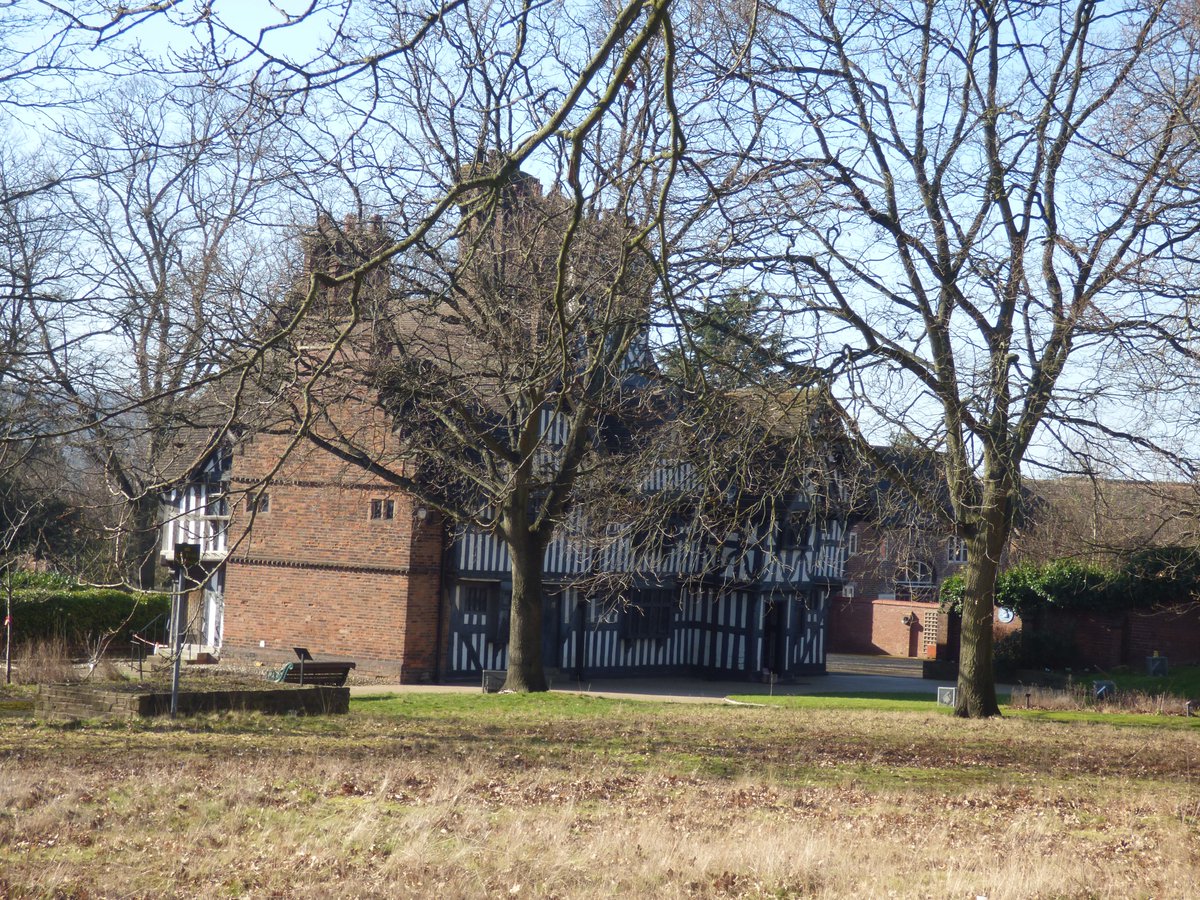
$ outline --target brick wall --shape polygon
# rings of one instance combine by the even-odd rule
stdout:
[[[831,602],[829,624],[829,648],[831,652],[844,653],[885,654],[895,656],[928,658],[927,647],[945,634],[945,616],[939,613],[937,604],[883,599],[835,597]],[[907,616],[911,624],[904,623]]]
[[[937,590],[943,580],[961,569],[964,564],[950,559],[950,537],[939,532],[927,532],[911,529],[880,529],[863,522],[851,528],[857,542],[857,553],[848,555],[845,574],[846,583],[854,593],[854,597],[835,597],[831,605],[829,627],[829,649],[833,652],[880,654],[928,658],[932,644],[947,643],[948,618],[938,612]],[[927,593],[931,603],[897,596],[896,574],[899,566],[909,560],[922,562],[932,570],[933,586]]]
[[[1127,647],[1127,663],[1141,668],[1145,657],[1153,655],[1155,651],[1168,658],[1172,664],[1200,664],[1200,605],[1190,604],[1184,607],[1156,612],[1135,612],[1130,615],[1130,635]]]
[[[952,632],[949,616],[939,611],[938,604],[875,598],[848,598],[837,596],[831,600],[829,624],[829,651],[837,653],[881,654],[930,658],[930,645],[941,645],[936,652],[939,658],[957,658],[957,631]],[[1018,618],[1009,624],[994,623],[994,636],[997,641],[1022,627]],[[905,616],[910,617],[911,625],[904,622]]]
[[[436,514],[421,518],[411,496],[326,452],[301,444],[262,487],[258,483],[280,459],[288,440],[283,437],[260,435],[238,447],[232,462],[231,543],[226,573],[223,653],[227,656],[275,661],[295,658],[291,648],[304,645],[317,657],[349,658],[359,663],[359,670],[387,675],[409,682],[428,680],[434,676],[444,528]],[[269,507],[250,518],[248,501],[262,490],[269,496]],[[392,518],[372,518],[372,501],[390,501]]]
[[[1111,615],[1052,612],[1046,613],[1044,629],[1061,634],[1073,641],[1081,664],[1109,668],[1119,665],[1128,665],[1138,670],[1142,669],[1145,658],[1157,652],[1169,658],[1171,665],[1200,664],[1200,605],[1191,604],[1174,609],[1157,611],[1138,611]]]
[[[437,648],[446,646],[438,634],[439,610],[443,603],[442,570],[446,540],[446,526],[442,519],[431,513],[424,522],[417,521],[410,544],[410,553],[412,573],[408,580],[408,596],[405,611],[404,651],[404,676],[422,680],[435,676],[435,666],[441,662]],[[443,608],[441,618],[443,624],[448,623],[449,617]]]

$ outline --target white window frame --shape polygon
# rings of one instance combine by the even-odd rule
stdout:
[[[911,559],[897,567],[894,583],[896,599],[903,593],[907,595],[907,599],[914,602],[931,602],[937,600],[937,577],[935,568],[925,560]],[[930,599],[925,599],[923,595],[928,595]]]
[[[947,562],[955,564],[967,563],[967,547],[964,539],[955,536],[949,539],[947,547]]]
[[[390,521],[395,519],[395,502],[394,498],[388,498],[372,498],[369,503],[368,512],[368,516],[371,521]]]
[[[587,600],[587,624],[594,626],[602,624],[614,624],[618,621],[619,609],[611,605],[609,601],[593,597]]]

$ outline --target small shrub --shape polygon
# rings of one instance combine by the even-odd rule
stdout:
[[[71,660],[68,645],[60,638],[49,638],[26,642],[15,647],[13,656],[14,670],[14,681],[20,684],[35,684],[58,683],[75,680],[76,672]]]
[[[93,661],[93,668],[87,677],[91,682],[122,682],[126,680],[122,672],[112,659],[107,657],[101,657]]]
[[[1014,704],[1019,706],[1026,702],[1029,708],[1046,710],[1093,711],[1108,713],[1122,713],[1168,715],[1184,715],[1184,699],[1165,693],[1154,693],[1137,690],[1117,690],[1100,699],[1096,699],[1094,686],[1089,681],[1072,684],[1064,688],[1053,688],[1038,686],[1027,686],[1020,691],[1014,691]]]
[[[941,584],[939,591],[939,603],[942,610],[961,615],[964,600],[965,582],[961,574],[956,573],[944,579]]]

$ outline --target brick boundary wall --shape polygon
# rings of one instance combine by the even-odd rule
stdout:
[[[1133,611],[1123,614],[1095,614],[1060,612],[1047,612],[1044,630],[1067,635],[1073,640],[1082,664],[1108,668],[1120,665],[1128,665],[1139,671],[1143,667],[1145,658],[1157,653],[1168,658],[1171,665],[1185,665],[1200,664],[1200,604],[1191,604],[1177,608],[1149,611]]]
[[[230,711],[253,711],[271,714],[299,714],[304,715],[343,714],[349,711],[349,689],[322,686],[262,690],[180,691],[178,697],[178,712],[184,715]],[[171,693],[110,690],[89,686],[59,684],[39,686],[35,704],[35,715],[39,718],[53,720],[70,720],[92,718],[116,718],[127,719],[169,714]]]
[[[926,613],[938,613],[938,604],[898,600],[839,597],[834,598],[830,606],[829,629],[829,648],[832,653],[882,654],[902,657],[927,658],[922,649],[927,624]],[[912,616],[912,625],[903,624],[906,616]]]
[[[939,604],[897,599],[834,596],[830,602],[828,647],[831,653],[875,654],[926,659],[930,658],[928,646],[932,644],[941,645],[940,653],[949,653],[949,658],[957,659],[957,634],[953,632],[949,617],[940,611]],[[1021,620],[1017,618],[1009,624],[994,623],[994,634],[996,641],[1021,628]],[[912,624],[903,624],[906,616],[911,617]]]

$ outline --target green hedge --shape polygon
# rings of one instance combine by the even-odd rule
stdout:
[[[64,639],[72,649],[82,649],[101,636],[116,631],[110,646],[128,642],[132,633],[141,629],[157,617],[169,613],[170,596],[162,593],[134,593],[115,589],[86,587],[75,584],[49,586],[45,581],[36,586],[13,587],[13,641],[20,644],[43,640]],[[0,607],[5,597],[6,586],[0,583]]]
[[[1191,548],[1168,547],[1144,550],[1131,554],[1116,568],[1105,568],[1095,564],[1061,559],[1042,565],[1019,564],[1001,573],[996,582],[996,605],[1011,608],[1024,618],[1042,609],[1076,610],[1096,612],[1116,612],[1185,603],[1200,597],[1200,552]],[[961,610],[964,585],[960,574],[944,580],[940,593],[942,606],[957,611]]]

